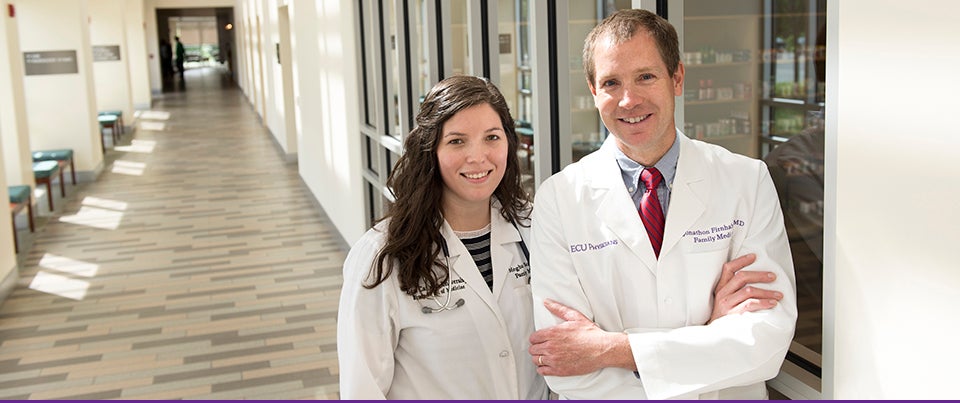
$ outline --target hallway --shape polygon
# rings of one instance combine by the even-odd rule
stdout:
[[[107,150],[103,171],[95,182],[67,186],[67,199],[60,201],[19,257],[20,281],[0,310],[0,399],[337,399],[336,314],[346,245],[299,178],[296,164],[286,163],[243,94],[214,68],[187,70],[185,90],[155,98],[153,109],[140,114],[134,134],[127,133],[117,148]]]

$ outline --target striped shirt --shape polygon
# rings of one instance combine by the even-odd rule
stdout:
[[[487,226],[479,230],[462,232],[454,231],[471,255],[482,276],[492,292],[493,286],[493,282],[492,261],[490,253],[490,247],[491,227],[489,223]]]

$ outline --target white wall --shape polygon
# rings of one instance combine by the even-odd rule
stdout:
[[[286,129],[284,125],[283,94],[281,71],[280,66],[277,62],[276,45],[279,41],[278,18],[278,0],[262,0],[260,3],[261,29],[264,57],[263,63],[265,108],[264,122],[273,136],[275,141],[286,154],[288,147],[286,139]]]
[[[127,122],[132,121],[133,105],[129,66],[127,61],[130,57],[127,44],[125,15],[126,11],[126,0],[88,0],[90,17],[90,41],[93,46],[120,46],[120,60],[108,61],[93,61],[93,70],[98,111],[107,110],[121,110]]]
[[[958,291],[960,287],[960,212],[960,169],[957,164],[960,141],[956,119],[960,81],[960,25],[956,21],[960,4],[952,0],[930,0],[915,2],[884,0],[846,0],[828,2],[827,177],[826,187],[825,250],[824,397],[839,399],[956,399],[957,366],[960,362],[960,349],[957,345],[960,323]]]
[[[1,168],[5,170],[6,183],[13,185],[34,185],[34,179],[32,171],[32,161],[30,154],[29,127],[27,121],[23,82],[23,58],[19,44],[18,19],[19,18],[0,18],[0,141],[3,145],[2,162]]]
[[[269,26],[263,3],[285,5],[289,8],[292,42],[295,108],[297,132],[291,142],[296,142],[299,171],[303,180],[346,241],[351,244],[365,232],[360,130],[357,40],[355,30],[354,1],[348,0],[236,0],[237,21],[243,22],[238,36],[244,38],[238,46],[243,52],[236,57],[245,62],[241,69],[241,86],[255,110],[267,109],[266,123],[274,113],[281,117],[287,113],[281,98],[283,91],[274,87],[282,86],[278,65],[275,78],[267,79],[275,64],[275,46],[269,37],[257,37],[257,21],[261,21],[260,32],[276,32],[277,28]],[[261,97],[266,99],[265,105],[259,105]]]
[[[241,72],[242,79],[240,84],[253,108],[263,121],[267,123],[264,76],[264,59],[269,58],[269,50],[265,48],[263,35],[264,29],[264,1],[258,0],[237,0],[234,13],[238,13],[236,20],[242,24],[239,28],[242,39],[239,46],[242,57],[238,55],[238,59],[242,59]]]
[[[287,160],[294,160],[297,155],[296,133],[287,129],[288,108],[283,82],[283,66],[278,62],[277,51],[277,44],[281,42],[280,34],[279,7],[287,5],[290,0],[260,0],[253,3],[260,18],[260,36],[258,40],[262,54],[261,65],[258,65],[263,81],[258,93],[262,98],[263,105],[259,105],[257,109],[263,112],[262,119]]]
[[[353,0],[293,0],[291,6],[291,27],[294,38],[295,78],[299,109],[297,115],[300,121],[299,146],[299,168],[301,176],[345,240],[351,245],[365,232],[361,148],[358,71],[358,39],[355,34],[356,26]]]
[[[276,73],[275,78],[276,86],[281,89],[278,94],[282,97],[278,101],[280,115],[278,124],[284,128],[284,141],[286,145],[285,149],[288,160],[294,159],[298,152],[298,141],[296,123],[295,93],[294,89],[292,47],[293,37],[290,25],[290,8],[287,1],[282,1],[283,5],[277,9],[277,27],[279,43],[280,64],[275,67]]]
[[[132,104],[135,109],[142,110],[149,109],[152,103],[148,63],[149,59],[146,46],[146,29],[144,0],[124,0],[125,6],[125,30],[127,46],[127,64],[129,69]],[[125,118],[125,124],[133,124],[133,118]]]
[[[9,200],[10,196],[7,192],[8,176],[6,165],[12,162],[7,160],[9,151],[14,151],[17,161],[13,161],[14,169],[20,170],[20,161],[29,155],[23,157],[22,152],[16,150],[19,140],[16,132],[10,133],[10,130],[17,130],[17,120],[23,121],[27,118],[23,112],[16,112],[13,104],[14,99],[12,86],[20,81],[15,72],[19,71],[22,77],[22,67],[12,61],[20,59],[8,58],[12,55],[20,56],[16,33],[17,23],[16,18],[8,18],[5,10],[1,10],[4,14],[0,16],[0,156],[3,156],[3,163],[0,163],[0,200]],[[4,214],[0,214],[0,303],[4,299],[10,288],[4,280],[11,276],[17,276],[17,256],[14,252],[12,225],[9,210],[3,210]],[[15,180],[11,184],[33,183],[32,169],[29,182],[21,182],[19,175],[13,175]],[[21,100],[24,92],[21,86],[19,91]],[[11,146],[11,140],[14,150],[8,150]]]
[[[11,290],[18,275],[17,263],[12,230],[11,214],[8,213],[9,210],[2,210],[6,213],[0,214],[0,247],[0,303],[2,303]],[[9,195],[5,178],[5,170],[3,164],[0,164],[0,200],[9,200]],[[3,145],[0,141],[0,155],[3,155]],[[1,127],[0,129],[0,135],[4,134]]]
[[[89,27],[90,21],[87,0],[46,0],[42,1],[21,1],[16,5],[19,30],[21,52],[74,50],[77,56],[78,74],[25,75],[24,84],[31,148],[35,150],[48,149],[73,148],[76,170],[99,173],[103,159],[94,86],[91,45]]]

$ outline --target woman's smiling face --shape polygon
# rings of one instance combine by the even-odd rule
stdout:
[[[444,184],[443,209],[472,206],[477,202],[489,206],[490,198],[502,180],[507,166],[508,144],[505,131],[499,116],[490,104],[483,103],[459,111],[443,124],[437,149],[437,154],[441,175]]]

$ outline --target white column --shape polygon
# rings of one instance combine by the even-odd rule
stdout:
[[[960,350],[957,346],[960,275],[959,231],[960,169],[956,163],[960,140],[957,134],[957,95],[960,91],[957,67],[960,63],[960,26],[954,17],[960,13],[960,3],[950,0],[911,2],[888,0],[846,0],[828,2],[827,64],[824,293],[824,399],[903,399],[918,400],[955,399],[957,395],[956,376]]]
[[[139,110],[149,109],[152,104],[150,81],[148,63],[149,57],[146,44],[146,28],[144,0],[125,0],[125,30],[127,46],[126,59],[130,75],[130,84],[133,108]],[[127,124],[133,124],[133,118],[125,119]]]
[[[94,52],[93,71],[98,111],[109,110],[119,110],[123,112],[125,123],[132,122],[133,109],[129,63],[130,54],[127,42],[125,14],[126,14],[126,0],[88,0],[90,16],[90,40],[92,45],[98,49],[111,49],[118,46],[118,60],[112,60],[112,50]],[[109,56],[104,60],[105,55]]]
[[[30,63],[25,62],[24,88],[32,149],[53,149],[70,148],[74,150],[75,165],[80,177],[95,176],[99,173],[103,160],[93,73],[92,52],[89,27],[91,21],[86,0],[45,0],[41,1],[22,1],[17,4],[17,16],[19,23],[20,46],[22,52],[43,56],[44,52],[63,51],[75,58],[76,72],[49,74],[31,74]],[[48,65],[52,63],[37,63]]]
[[[0,141],[3,145],[2,159],[6,182],[11,185],[34,185],[30,145],[29,127],[27,122],[26,105],[23,82],[23,57],[20,50],[18,28],[18,14],[20,9],[14,6],[14,16],[10,18],[8,8],[1,11],[7,15],[0,16]]]

